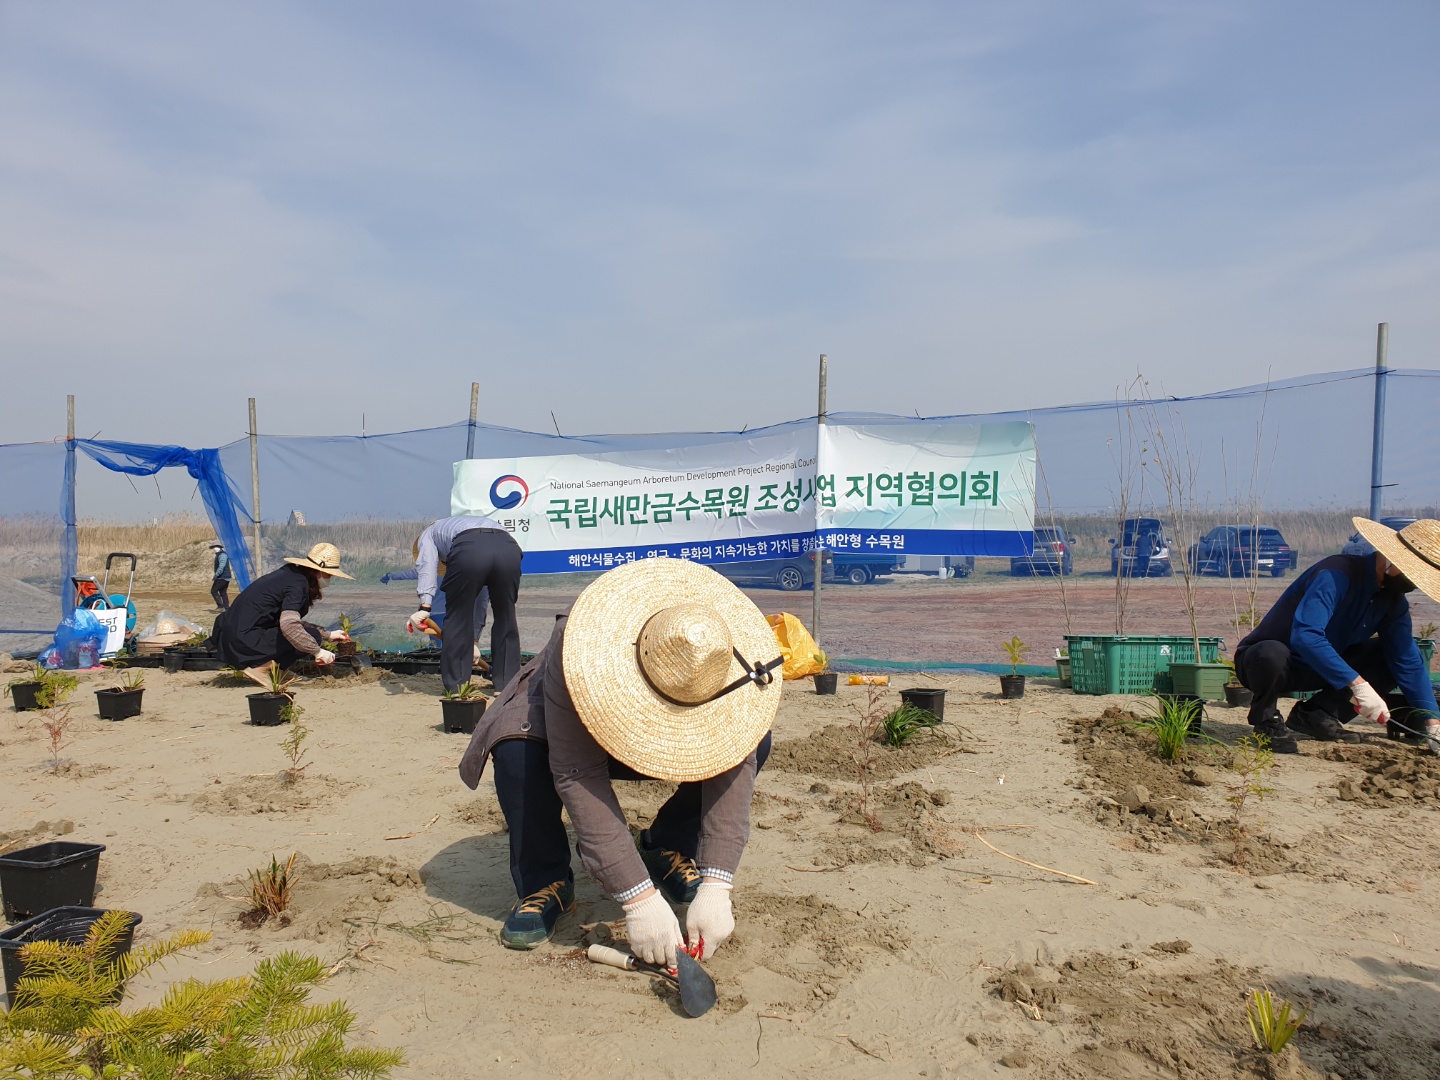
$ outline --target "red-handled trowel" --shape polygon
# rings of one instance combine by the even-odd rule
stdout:
[[[629,971],[638,971],[659,976],[678,986],[683,1009],[692,1018],[704,1015],[716,1004],[717,993],[714,981],[695,959],[683,951],[677,952],[677,969],[673,974],[665,968],[644,962],[630,954],[606,946],[592,945],[587,948],[587,958],[593,963],[602,964]]]

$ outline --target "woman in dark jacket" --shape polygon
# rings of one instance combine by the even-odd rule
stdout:
[[[328,635],[320,628],[302,621],[313,605],[321,599],[323,586],[332,576],[354,580],[340,569],[340,552],[333,544],[323,543],[313,546],[305,558],[286,558],[286,565],[253,581],[217,619],[213,633],[221,661],[240,670],[255,682],[269,688],[268,674],[272,663],[284,669],[306,656],[323,665],[334,662],[335,654],[322,646]],[[344,639],[344,634],[338,630],[328,636],[329,641]]]

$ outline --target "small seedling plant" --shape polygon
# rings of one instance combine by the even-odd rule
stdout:
[[[1017,636],[1013,636],[1007,641],[1003,641],[1001,645],[1012,668],[1010,675],[1015,677],[1019,674],[1018,669],[1030,647]]]
[[[821,649],[812,654],[812,659],[818,666],[818,670],[815,674],[823,674],[829,671],[829,661],[827,653]]]
[[[898,708],[884,716],[879,727],[879,738],[885,745],[896,748],[904,747],[915,737],[923,732],[943,738],[940,728],[943,721],[933,713],[905,702]]]
[[[296,677],[288,673],[277,664],[272,662],[267,670],[267,683],[270,694],[282,695],[293,698],[290,687],[296,682]]]
[[[460,701],[468,701],[473,700],[481,696],[479,687],[472,682],[467,682],[458,686],[444,691],[442,695],[445,700]]]
[[[1158,696],[1153,700],[1144,703],[1151,715],[1132,722],[1133,727],[1149,732],[1157,740],[1157,754],[1162,760],[1174,762],[1184,761],[1187,749],[1187,739],[1191,737],[1192,726],[1200,717],[1203,702],[1171,696]]]
[[[298,720],[305,710],[292,702],[284,707],[281,712],[282,720],[292,724],[290,732],[280,745],[291,765],[282,772],[285,783],[294,785],[301,779],[309,763],[302,764],[308,749],[304,744],[311,731]]]
[[[278,916],[289,908],[296,879],[294,867],[299,852],[293,852],[283,867],[273,855],[270,867],[249,871],[250,885],[250,911],[259,921]]]
[[[122,691],[133,691],[143,689],[145,680],[143,673],[136,671],[127,671],[121,677],[119,681],[112,689]]]
[[[1276,1000],[1269,989],[1251,989],[1246,1000],[1246,1017],[1258,1050],[1271,1054],[1280,1054],[1302,1025],[1309,1010],[1302,1010],[1296,1013],[1293,1004],[1283,999]]]
[[[1251,830],[1246,818],[1246,811],[1255,803],[1261,801],[1275,790],[1264,785],[1264,778],[1275,761],[1267,735],[1256,734],[1240,738],[1233,746],[1230,768],[1235,775],[1234,781],[1227,785],[1226,801],[1232,808],[1231,827],[1234,844],[1231,863],[1237,870],[1243,868],[1246,842]]]
[[[59,774],[61,766],[60,752],[67,745],[66,737],[72,718],[70,704],[60,704],[49,707],[40,713],[40,721],[42,728],[47,734],[52,761],[51,766],[52,772]]]
[[[82,943],[34,942],[19,950],[26,971],[15,987],[14,1008],[0,1015],[0,1076],[53,1080],[112,1078],[247,1077],[384,1078],[404,1061],[399,1051],[345,1045],[356,1018],[342,1000],[319,1006],[309,1003],[309,993],[325,979],[326,968],[319,958],[288,952],[262,960],[250,975],[214,982],[192,979],[171,985],[156,1005],[127,1011],[119,1006],[130,983],[172,955],[205,943],[211,934],[185,929],[169,939],[114,956],[131,923],[126,912],[110,911],[98,918]]]
[[[859,788],[858,813],[872,831],[879,832],[882,828],[870,805],[871,786],[873,777],[875,748],[877,744],[877,734],[887,714],[884,705],[885,688],[874,684],[867,684],[867,701],[854,728],[857,739],[854,757]]]

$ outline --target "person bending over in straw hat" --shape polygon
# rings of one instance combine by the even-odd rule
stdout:
[[[470,681],[474,662],[475,610],[479,593],[487,587],[493,613],[491,673],[495,689],[500,691],[520,667],[519,635],[515,607],[518,598],[523,553],[511,534],[492,519],[478,515],[462,515],[436,520],[421,533],[414,545],[418,608],[405,623],[408,631],[419,632],[430,614],[440,573],[444,575],[438,586],[444,593],[447,614],[441,649],[441,673],[443,685],[448,692]]]
[[[340,569],[340,549],[329,543],[314,544],[305,558],[285,558],[285,565],[253,581],[216,620],[212,634],[221,662],[239,669],[257,684],[269,688],[267,676],[272,663],[286,669],[304,655],[323,665],[333,663],[336,655],[322,646],[321,642],[346,639],[342,631],[327,632],[302,620],[312,606],[322,598],[322,589],[332,576],[354,580]]]
[[[749,835],[749,809],[757,772],[770,752],[770,729],[782,694],[776,636],[754,604],[721,574],[689,561],[658,558],[638,561],[605,573],[582,592],[567,617],[558,617],[549,642],[497,699],[478,725],[459,767],[463,782],[475,789],[488,757],[493,760],[497,795],[509,829],[510,867],[518,898],[499,935],[507,948],[532,949],[550,938],[560,915],[574,907],[574,882],[562,808],[570,813],[583,866],[624,909],[629,947],[643,961],[673,967],[678,948],[707,959],[735,929],[729,892]],[[634,841],[610,781],[654,778],[680,785]],[[684,934],[671,904],[688,905]]]
[[[1234,652],[1236,676],[1254,694],[1248,720],[1278,753],[1299,751],[1291,730],[1325,741],[1357,738],[1342,726],[1357,715],[1386,726],[1390,734],[1400,737],[1403,728],[1426,733],[1433,748],[1440,748],[1440,722],[1434,689],[1415,640],[1407,595],[1417,587],[1433,599],[1440,599],[1440,521],[1421,519],[1399,532],[1358,516],[1353,524],[1375,548],[1374,555],[1336,555],[1321,560],[1299,576]],[[1278,696],[1293,691],[1319,691],[1293,707],[1286,725],[1276,708]],[[1391,712],[1407,706],[1402,726],[1391,720]]]

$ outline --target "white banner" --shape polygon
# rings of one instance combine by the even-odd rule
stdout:
[[[725,441],[673,449],[556,456],[467,460],[455,463],[451,514],[481,514],[497,520],[514,535],[526,554],[525,573],[553,573],[603,569],[640,558],[665,556],[713,562],[797,556],[814,549],[815,430],[803,429],[754,439],[739,435]]]
[[[816,524],[823,547],[838,552],[998,556],[1029,555],[1033,546],[1035,471],[1035,446],[1032,426],[1023,422],[977,425],[920,421],[869,426],[825,425],[820,428],[818,484],[822,491]]]

